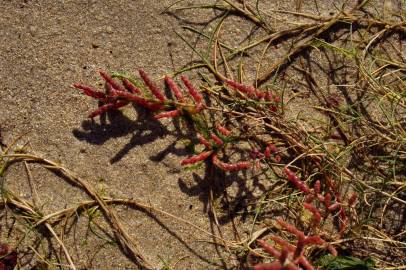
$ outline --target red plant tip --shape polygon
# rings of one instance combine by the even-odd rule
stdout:
[[[184,101],[183,96],[183,95],[180,89],[176,84],[170,77],[166,76],[165,77],[165,81],[167,84],[169,88],[172,92],[178,101],[182,102]]]
[[[285,269],[281,263],[277,261],[276,262],[270,263],[266,263],[258,264],[254,266],[253,266],[252,270],[281,270]]]
[[[300,237],[304,237],[304,233],[295,227],[295,226],[288,223],[284,221],[283,221],[280,217],[276,219],[276,220],[284,229],[300,238]]]
[[[260,152],[259,151],[259,150],[255,148],[253,149],[252,149],[250,153],[250,157],[253,159],[261,158],[265,155]]]
[[[194,113],[197,113],[201,111],[204,107],[203,103],[199,103],[195,106],[194,111]]]
[[[166,118],[172,118],[180,115],[181,113],[181,111],[177,109],[178,110],[173,110],[160,113],[154,116],[155,119]]]
[[[196,104],[200,104],[202,101],[203,97],[194,87],[187,78],[186,76],[181,76],[181,79],[196,103]]]
[[[141,94],[141,90],[134,85],[127,79],[125,79],[127,78],[123,79],[123,84],[126,89],[130,92],[134,94]]]
[[[265,159],[266,158],[270,158],[271,152],[270,148],[271,147],[267,146],[264,152]]]
[[[269,144],[270,149],[272,153],[276,153],[280,151],[279,150],[274,144]]]
[[[284,246],[283,245],[281,252],[281,257],[280,255],[279,261],[283,264],[285,263],[286,259],[287,259],[289,254],[289,250],[288,247]]]
[[[231,133],[231,131],[230,131],[226,128],[220,125],[217,125],[216,127],[219,132],[223,135],[225,136],[229,136]]]
[[[306,270],[314,270],[314,268],[308,260],[303,256],[302,256],[300,257],[299,257],[298,261],[302,267]]]
[[[320,192],[321,184],[319,180],[317,180],[314,185],[314,190],[315,194],[320,194]]]
[[[308,194],[305,198],[305,202],[308,203],[312,203],[314,201],[315,197],[313,194]]]
[[[271,154],[271,153],[275,153],[279,152],[279,149],[273,144],[268,144],[265,150],[264,154],[266,158],[270,158]],[[277,161],[278,162],[281,160]]]
[[[275,161],[276,163],[280,163],[282,158],[281,157],[280,155],[276,155],[275,157]]]
[[[199,154],[185,159],[181,161],[181,165],[193,164],[197,162],[202,161],[208,158],[213,152],[214,151],[206,151]]]
[[[214,134],[210,134],[211,139],[219,146],[223,145],[224,143],[218,136]]]
[[[149,88],[152,93],[160,102],[164,102],[166,99],[161,90],[152,82],[144,71],[140,69],[139,72],[139,73],[141,77],[145,83],[145,85]]]
[[[358,197],[357,193],[353,193],[349,199],[348,200],[348,205],[351,207],[356,201]]]
[[[336,257],[337,255],[338,257],[338,252],[335,247],[329,244],[327,247],[327,248],[331,254],[332,255]]]
[[[324,197],[324,202],[326,209],[330,209],[329,208],[331,204],[331,195],[328,191]]]
[[[293,184],[300,190],[305,193],[310,193],[310,188],[302,181],[289,169],[286,167],[285,166],[284,171],[287,176],[287,179]]]
[[[281,253],[274,247],[269,244],[263,240],[257,240],[257,241],[264,250],[266,252],[272,256],[278,259],[281,257]]]
[[[209,141],[204,138],[203,135],[202,135],[198,133],[197,136],[197,137],[202,145],[204,145],[207,149],[211,149],[211,145]]]
[[[270,111],[275,112],[277,111],[277,107],[274,105],[270,105],[269,107]]]
[[[229,85],[235,89],[236,89],[248,95],[249,96],[253,96],[255,93],[255,88],[251,86],[247,86],[236,82],[228,79],[226,79],[225,82]]]
[[[320,236],[316,235],[312,236],[310,236],[306,237],[304,241],[305,245],[313,244],[316,245],[322,245],[326,243]]]
[[[240,162],[232,163],[227,163],[223,162],[218,159],[217,155],[213,155],[212,160],[213,164],[225,171],[235,171],[247,169],[251,167],[251,162],[244,161]]]
[[[264,97],[266,101],[271,102],[273,101],[273,95],[271,91],[267,91],[265,94],[265,97]]]
[[[321,220],[321,215],[318,209],[313,205],[309,203],[303,203],[304,208],[308,210],[313,214],[313,218],[314,226],[318,226],[320,224]]]
[[[118,102],[106,104],[101,106],[96,110],[89,114],[88,118],[93,118],[106,112],[116,110],[128,104],[128,102],[126,101],[116,101]]]
[[[90,87],[80,84],[73,84],[72,87],[73,87],[80,90],[86,95],[100,100],[105,101],[106,97],[106,96],[104,93]]]
[[[266,95],[266,93],[262,91],[255,89],[255,95],[257,98],[258,99],[264,98]]]
[[[317,194],[316,198],[317,196],[317,198],[320,202],[324,202],[325,200],[325,196],[324,196],[321,194]]]
[[[102,71],[98,72],[100,73],[101,77],[105,80],[107,84],[111,85],[112,88],[118,91],[125,91],[125,89],[111,78],[106,72]]]
[[[340,203],[336,203],[338,202],[335,203],[328,207],[328,211],[329,211],[331,212],[336,210],[341,207]]]
[[[283,239],[277,236],[273,235],[271,235],[270,238],[276,243],[282,247],[286,247],[290,252],[294,252],[296,248]]]

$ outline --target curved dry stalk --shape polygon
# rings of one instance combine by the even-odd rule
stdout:
[[[205,230],[191,222],[176,216],[170,213],[152,206],[148,204],[137,201],[133,199],[115,199],[107,197],[102,197],[103,201],[107,204],[116,204],[120,205],[133,206],[144,210],[150,212],[152,212],[164,215],[186,224],[198,230],[211,237],[217,238],[218,240],[227,241]],[[35,223],[34,226],[37,226],[45,222],[50,219],[59,217],[71,212],[76,212],[80,208],[92,207],[98,205],[98,202],[94,200],[85,201],[81,202],[76,206],[60,210],[42,217],[42,218]],[[228,241],[229,245],[232,243]]]
[[[70,266],[73,270],[76,270],[76,268],[67,249],[64,244],[55,232],[50,224],[46,222],[45,225],[45,226],[54,237],[59,244],[61,246],[68,261]]]
[[[110,209],[106,203],[98,194],[91,185],[84,180],[76,176],[72,172],[58,164],[50,160],[41,157],[34,154],[10,154],[8,155],[2,155],[2,157],[6,157],[11,158],[15,161],[19,159],[23,161],[28,161],[41,163],[45,168],[56,170],[62,174],[75,184],[83,188],[89,196],[93,198],[100,206],[108,221],[111,225],[115,234],[115,235],[124,249],[130,252],[130,253],[134,258],[136,263],[141,267],[145,269],[155,269],[152,264],[143,256],[139,248],[137,243],[132,239],[124,229],[116,214],[114,210]]]

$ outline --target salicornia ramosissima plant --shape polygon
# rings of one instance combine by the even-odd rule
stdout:
[[[174,97],[167,97],[164,93],[147,75],[143,70],[138,70],[143,84],[129,76],[117,75],[113,77],[104,72],[99,72],[105,83],[105,92],[80,84],[74,84],[73,87],[80,90],[86,95],[98,100],[100,105],[96,110],[90,113],[88,117],[93,118],[107,112],[117,110],[129,104],[143,107],[152,114],[155,119],[185,117],[197,125],[192,125],[192,133],[203,147],[199,152],[181,161],[182,166],[193,164],[207,160],[222,171],[237,171],[241,170],[269,168],[270,164],[274,164],[279,168],[284,159],[290,156],[283,150],[276,146],[275,141],[258,142],[255,138],[247,137],[238,137],[224,125],[216,121],[206,124],[204,128],[193,122],[205,118],[205,113],[222,112],[206,105],[204,95],[184,76],[180,77],[189,95],[185,97],[183,89],[177,85],[172,78],[165,76],[165,83],[172,93]],[[311,213],[312,219],[307,225],[306,233],[290,223],[279,218],[275,219],[282,229],[296,236],[296,243],[292,244],[278,236],[274,235],[269,237],[274,241],[274,246],[262,240],[257,240],[258,245],[277,260],[272,263],[262,263],[254,266],[255,270],[292,269],[296,270],[301,267],[308,270],[315,269],[306,257],[306,246],[314,245],[326,249],[333,255],[337,255],[337,251],[328,241],[341,238],[348,225],[349,209],[354,204],[357,197],[356,192],[345,202],[341,192],[341,188],[328,173],[323,173],[323,187],[318,179],[311,188],[290,169],[285,165],[283,171],[289,183],[302,193],[303,197],[302,207]],[[229,87],[237,93],[236,104],[247,104],[253,108],[267,111],[274,115],[281,103],[280,98],[269,90],[262,91],[252,86],[247,86],[229,79],[224,79],[222,87]],[[234,162],[223,162],[219,157],[221,151],[227,160],[226,146],[233,146],[241,138],[248,142],[255,142],[246,156],[245,160]],[[321,227],[329,220],[338,224],[339,229],[335,236]],[[295,148],[303,147],[297,139],[293,136],[285,143]],[[315,166],[320,168],[320,160],[314,159]],[[279,138],[283,135],[280,131]],[[246,116],[241,112],[239,115]]]

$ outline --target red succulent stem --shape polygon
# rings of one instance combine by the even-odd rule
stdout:
[[[261,246],[264,250],[265,251],[272,256],[278,259],[281,257],[281,253],[274,247],[267,243],[266,241],[262,240],[257,240],[257,241]]]
[[[154,96],[163,103],[166,99],[161,90],[153,83],[145,72],[141,69],[140,68],[139,73],[140,75],[143,80]]]
[[[291,252],[294,252],[296,248],[294,248],[296,247],[290,244],[285,240],[277,236],[273,235],[270,236],[270,237],[274,242],[283,247],[289,248],[287,249]]]
[[[258,264],[252,267],[254,268],[251,269],[256,270],[283,270],[284,268],[282,264],[278,261],[270,263],[268,263]]]
[[[104,101],[106,100],[106,96],[105,93],[102,92],[95,89],[91,87],[80,84],[73,84],[72,86],[77,89],[81,90],[85,95],[92,97],[99,100]]]
[[[236,82],[228,79],[226,79],[225,82],[229,85],[235,89],[236,89],[250,96],[253,96],[255,93],[255,88],[252,86],[247,86]]]
[[[315,194],[318,195],[316,194],[320,194],[321,186],[321,184],[319,180],[317,180],[314,185],[313,189]]]
[[[329,244],[327,247],[328,250],[330,251],[331,255],[336,256],[338,256],[338,252],[335,247]]]
[[[286,167],[285,166],[284,171],[287,176],[287,179],[293,184],[300,190],[305,193],[310,193],[310,188],[302,181],[297,177],[295,173],[294,173],[289,169]]]
[[[271,102],[273,101],[273,95],[271,91],[267,91],[264,98],[265,98],[266,101]]]
[[[196,105],[194,109],[194,113],[197,113],[201,111],[204,107],[203,103],[200,103],[196,104]]]
[[[321,215],[319,211],[313,204],[307,203],[303,203],[304,208],[305,208],[310,211],[313,215],[313,226],[317,227],[320,224],[321,220]]]
[[[303,233],[299,235],[298,236],[298,240],[296,244],[296,248],[294,253],[293,258],[296,259],[302,256],[304,250],[305,244],[306,246],[305,240],[306,238],[304,234]]]
[[[89,114],[88,118],[93,118],[99,115],[108,111],[110,111],[118,109],[128,104],[128,102],[126,101],[116,101],[118,102],[106,104],[101,106],[96,110]]]
[[[358,197],[357,193],[353,193],[348,200],[348,205],[351,207],[356,201]]]
[[[180,115],[181,113],[181,111],[177,109],[178,110],[173,110],[160,113],[154,116],[155,119],[166,118],[172,118]]]
[[[289,232],[297,236],[297,237],[304,236],[304,233],[298,229],[294,226],[284,221],[280,218],[277,218],[276,221],[284,228]]]
[[[276,153],[280,150],[273,144],[268,144],[264,152],[264,154],[266,158],[270,158],[271,154],[272,153]]]
[[[214,154],[212,158],[212,161],[214,165],[225,171],[235,171],[247,169],[251,167],[252,163],[247,161],[243,161],[234,163],[226,163],[219,160],[216,154]]]
[[[141,94],[141,90],[138,88],[127,79],[125,79],[127,78],[123,79],[123,84],[128,91],[134,94]]]
[[[331,195],[328,191],[324,197],[324,204],[326,209],[328,210],[331,204]]]
[[[158,110],[163,108],[163,106],[164,105],[151,102],[150,101],[146,99],[130,93],[121,91],[112,90],[111,93],[114,97],[115,96],[121,97],[129,101],[131,101],[136,103],[139,105],[152,110]]]
[[[200,143],[204,145],[207,149],[211,149],[211,145],[209,141],[204,138],[204,136],[198,133],[197,136],[198,140],[199,138]]]
[[[263,240],[257,240],[257,241],[266,252],[277,259],[279,260],[270,264],[259,264],[254,266],[252,270],[300,270],[300,268],[295,265],[287,260],[288,256],[290,252],[289,248],[285,247],[282,248],[282,252],[279,251],[274,247],[269,244]]]
[[[113,89],[117,90],[118,91],[125,91],[125,90],[121,85],[114,81],[115,80],[106,73],[107,72],[101,71],[99,72],[101,76],[106,82],[107,83],[111,85]]]
[[[214,134],[210,134],[211,139],[219,146],[222,146],[224,144],[223,140],[218,137],[218,136]]]
[[[263,91],[255,89],[255,95],[258,100],[264,98],[266,95],[267,94]]]
[[[314,268],[308,260],[303,256],[299,257],[298,261],[302,267],[303,266],[306,270],[314,270]]]
[[[223,135],[226,136],[230,136],[231,132],[231,131],[224,127],[220,125],[217,125],[216,127],[219,132]]]
[[[206,151],[199,154],[185,159],[181,161],[181,165],[193,164],[197,162],[202,161],[208,158],[213,152],[214,151]]]
[[[330,212],[334,211],[339,208],[340,208],[341,204],[337,202],[333,204],[328,207],[328,211]]]
[[[175,82],[169,77],[167,76],[165,76],[165,81],[167,84],[169,88],[172,92],[178,101],[183,102],[184,102],[184,100],[182,92]]]
[[[271,147],[267,146],[264,152],[265,159],[266,158],[270,158],[271,154],[270,148]]]
[[[188,90],[190,94],[193,98],[196,104],[198,104],[202,103],[203,96],[200,94],[190,82],[187,78],[186,76],[181,76],[181,79]]]
[[[313,236],[309,236],[305,237],[304,241],[305,245],[313,244],[314,245],[322,245],[326,243],[320,236],[316,235],[311,235]]]
[[[314,201],[315,197],[315,195],[313,194],[308,194],[305,198],[305,202],[310,203],[312,203]]]

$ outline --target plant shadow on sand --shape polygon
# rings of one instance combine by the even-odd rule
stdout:
[[[109,112],[101,117],[99,121],[95,120],[83,120],[81,129],[75,129],[71,132],[79,140],[85,141],[91,144],[100,145],[111,139],[123,137],[133,134],[130,140],[110,159],[110,163],[114,163],[119,161],[135,147],[144,145],[169,135],[175,136],[177,140],[171,143],[165,148],[157,153],[149,157],[150,161],[158,162],[162,161],[167,155],[172,154],[179,156],[189,156],[193,154],[185,148],[177,148],[176,141],[180,139],[193,137],[192,130],[183,128],[181,124],[191,124],[179,119],[173,119],[172,123],[175,128],[173,131],[169,131],[160,121],[155,119],[143,108],[137,106],[133,106],[137,114],[137,119],[133,120],[124,115],[121,111],[117,111]],[[197,196],[204,205],[204,212],[210,212],[210,206],[209,199],[211,191],[212,193],[212,199],[221,201],[221,210],[224,213],[217,217],[220,224],[225,224],[231,221],[234,217],[241,216],[244,220],[248,213],[247,210],[248,203],[257,199],[270,190],[271,187],[267,187],[259,179],[261,174],[256,174],[252,179],[249,185],[243,179],[248,175],[243,171],[226,173],[213,165],[210,161],[205,162],[204,176],[192,172],[194,183],[191,187],[180,177],[178,183],[181,191],[192,197]],[[232,191],[235,193],[231,198],[227,193],[227,189],[231,187],[236,182],[237,190]],[[260,191],[259,194],[253,195],[253,189]],[[194,137],[193,144],[199,144],[198,140]]]

